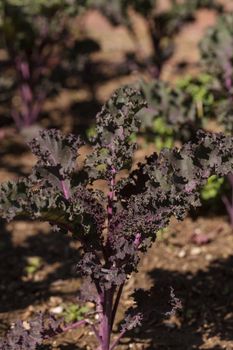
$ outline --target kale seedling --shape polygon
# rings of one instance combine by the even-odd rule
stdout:
[[[181,220],[190,206],[199,206],[199,189],[212,174],[223,175],[233,171],[233,139],[220,134],[214,134],[199,132],[194,143],[188,143],[180,149],[175,148],[171,150],[165,149],[158,155],[154,153],[135,169],[131,171],[134,151],[136,146],[131,140],[131,135],[137,132],[140,124],[136,114],[145,105],[140,93],[132,88],[124,87],[115,92],[97,116],[96,134],[92,141],[92,153],[87,155],[84,167],[76,169],[76,160],[79,161],[78,149],[82,144],[79,138],[72,135],[64,136],[57,130],[44,130],[30,145],[33,153],[37,156],[38,160],[29,177],[1,185],[0,208],[1,215],[9,220],[22,216],[36,220],[48,221],[59,230],[72,233],[73,237],[81,242],[83,255],[78,264],[78,268],[85,281],[81,292],[82,300],[94,302],[96,318],[87,313],[83,319],[73,324],[64,326],[48,323],[46,327],[41,323],[37,328],[37,344],[41,344],[43,335],[48,336],[48,328],[51,335],[84,325],[91,327],[97,339],[99,350],[113,350],[127,331],[140,324],[144,315],[131,308],[127,314],[119,335],[114,340],[111,334],[123,289],[126,282],[137,268],[141,255],[147,252],[156,238],[156,233],[167,226],[171,217],[174,216]],[[30,341],[30,333],[19,327],[2,342],[3,349],[12,349],[8,344],[15,344],[13,349],[20,349],[19,344],[32,341],[30,350],[36,348],[34,336]],[[107,190],[106,193],[96,188],[96,183],[98,179],[105,180]],[[121,177],[122,170],[129,170],[128,177]]]
[[[71,322],[77,321],[83,319],[84,315],[89,311],[89,308],[86,306],[81,306],[77,304],[71,303],[72,304],[65,305],[65,309],[63,313],[63,314],[65,321],[70,323]]]

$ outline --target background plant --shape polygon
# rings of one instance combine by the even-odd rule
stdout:
[[[217,118],[224,128],[226,133],[233,134],[233,115],[232,111],[233,93],[233,55],[232,51],[233,47],[233,15],[230,13],[224,15],[219,18],[217,24],[209,29],[200,44],[200,50],[204,68],[207,72],[213,76],[216,82],[213,86],[216,114]],[[225,205],[230,218],[231,223],[233,226],[233,203],[232,199],[233,187],[233,175],[229,174],[227,178],[230,188],[231,196],[223,195],[222,199]]]
[[[147,102],[148,107],[143,109],[140,113],[140,117],[145,138],[155,143],[159,150],[165,147],[172,147],[176,141],[183,142],[191,140],[195,137],[197,130],[203,128],[204,122],[204,117],[199,116],[198,110],[194,96],[183,87],[173,86],[161,80],[156,80],[149,82],[143,82],[140,84],[143,96]]]
[[[208,129],[208,124],[211,120],[216,122],[216,114],[217,104],[215,87],[216,83],[215,78],[204,72],[195,77],[187,76],[178,80],[172,85],[159,79],[154,81],[141,83],[141,87],[143,95],[147,101],[148,107],[143,109],[139,114],[142,123],[141,132],[146,141],[154,143],[157,150],[161,150],[164,146],[170,148],[178,143],[182,144],[195,138],[196,132],[200,129]],[[204,205],[212,210],[219,208],[219,200],[229,187],[225,185],[223,179],[213,176],[208,181],[201,192],[201,197]]]
[[[89,311],[90,311],[88,307],[86,306],[81,306],[77,304],[71,303],[67,305],[65,305],[63,313],[62,313],[64,317],[64,320],[68,323],[82,320],[88,312]]]
[[[157,78],[161,75],[162,70],[166,61],[170,58],[174,51],[174,39],[176,36],[186,23],[195,19],[196,11],[201,8],[210,8],[221,12],[222,8],[218,3],[212,0],[188,0],[178,1],[170,0],[167,9],[163,11],[159,10],[158,2],[154,0],[127,0],[113,1],[99,0],[95,1],[89,0],[88,5],[98,9],[115,25],[123,24],[127,26],[137,44],[137,38],[131,18],[128,10],[130,8],[137,12],[145,19],[148,26],[150,38],[153,49],[153,55],[147,59],[143,58],[143,62],[140,58],[140,53],[138,52],[134,58],[134,67],[135,63],[141,68],[146,68],[152,77]]]
[[[217,24],[214,26],[209,28],[200,44],[200,51],[205,71],[212,75],[217,80],[217,84],[215,92],[216,106],[218,109],[219,120],[228,132],[232,133],[232,127],[233,123],[232,114],[232,90],[233,68],[233,56],[232,52],[233,44],[233,31],[232,27],[233,21],[233,14],[225,14],[219,18]]]
[[[3,0],[0,6],[0,22],[1,46],[6,50],[8,57],[2,66],[1,73],[0,90],[2,103],[11,104],[10,113],[16,124],[19,129],[31,125],[36,122],[42,111],[43,105],[48,96],[52,96],[68,86],[69,76],[76,74],[78,79],[78,75],[81,71],[86,58],[91,50],[88,47],[86,52],[83,45],[80,44],[80,38],[76,38],[72,32],[71,23],[71,18],[81,12],[85,5],[85,1],[80,2],[59,0],[49,1],[37,0],[32,3],[26,0],[17,1],[15,0]],[[93,50],[97,49],[96,45]]]

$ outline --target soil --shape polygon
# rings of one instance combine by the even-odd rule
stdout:
[[[199,216],[193,220],[190,215],[182,222],[172,221],[167,230],[160,233],[158,239],[147,255],[142,257],[138,273],[132,276],[125,287],[117,320],[124,319],[124,312],[132,303],[131,295],[135,289],[142,288],[151,292],[145,296],[145,308],[147,312],[142,327],[135,329],[122,339],[119,349],[148,350],[190,350],[194,349],[233,350],[233,231],[226,216],[211,215],[202,209]],[[82,282],[75,269],[79,254],[78,246],[69,236],[63,236],[51,231],[48,224],[20,220],[6,223],[2,220],[0,224],[0,333],[3,334],[9,326],[18,319],[27,320],[41,310],[56,313],[70,303],[77,303],[77,295]],[[48,113],[56,106],[60,113],[64,113],[63,121],[55,112],[51,112],[50,119],[44,118],[41,126],[58,126],[65,131],[77,130],[83,123],[72,118],[69,107],[73,102],[78,100],[84,114],[84,120],[87,115],[91,121],[94,113],[115,88],[120,85],[138,80],[143,75],[146,79],[148,73],[135,71],[129,75],[114,77],[105,82],[96,83],[96,105],[89,105],[90,93],[84,89],[74,93],[66,92],[56,100],[48,101],[45,108]],[[176,41],[176,53],[166,65],[162,77],[170,81],[186,73],[195,74],[200,69],[197,45],[206,27],[215,22],[216,16],[213,12],[205,10],[198,13],[197,20],[183,29]],[[84,21],[86,30],[93,38],[101,41],[102,51],[93,55],[93,62],[105,61],[106,67],[112,62],[121,63],[126,52],[135,50],[135,43],[125,29],[112,27],[98,12],[89,12]],[[0,140],[0,182],[28,174],[35,161],[25,144],[25,137],[13,132],[11,128],[6,132],[7,136]],[[88,329],[82,328],[57,337],[43,347],[43,349],[65,350],[96,349],[96,344],[92,332]],[[150,53],[151,48],[144,20],[134,14],[134,20],[138,29],[138,44],[142,47],[141,54],[147,57]],[[172,287],[183,308],[175,315],[166,315],[172,309],[170,293]],[[36,257],[40,262],[33,274],[28,273],[29,262]],[[146,153],[150,153],[151,149],[143,149],[135,156],[138,162]],[[181,70],[181,62],[186,63]],[[114,331],[113,338],[117,330],[118,324]],[[230,1],[225,1],[228,6]]]

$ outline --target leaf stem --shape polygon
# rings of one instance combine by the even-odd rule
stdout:
[[[112,350],[117,346],[119,342],[126,332],[126,330],[122,330],[121,332],[115,340],[110,347],[110,350]]]
[[[94,333],[100,344],[101,344],[102,340],[94,324],[90,321],[86,319],[82,319],[84,320],[81,320],[72,324],[68,325],[67,326],[63,328],[63,332],[64,332],[78,328],[83,325],[89,325],[92,329]]]

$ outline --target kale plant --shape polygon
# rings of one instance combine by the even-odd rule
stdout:
[[[148,106],[142,110],[139,114],[142,124],[141,130],[148,140],[154,142],[158,150],[164,147],[168,147],[171,148],[177,140],[183,142],[188,141],[195,137],[197,130],[203,127],[203,119],[198,112],[199,111],[194,97],[184,88],[174,87],[161,80],[155,80],[149,83],[145,82],[141,82],[141,89]]]
[[[204,126],[205,120],[211,118],[215,117],[214,108],[214,90],[213,92],[214,80],[210,75],[206,73],[202,73],[195,77],[190,76],[186,76],[177,80],[176,84],[178,88],[179,88],[184,92],[191,96],[196,107],[196,113],[199,118],[203,118],[202,120],[203,128]]]
[[[177,80],[176,84],[173,86],[166,82],[159,80],[141,83],[142,92],[147,102],[148,106],[139,112],[139,116],[141,120],[141,133],[148,142],[154,142],[157,151],[165,147],[171,148],[177,143],[183,143],[192,140],[195,136],[198,129],[206,129],[208,121],[215,117],[215,103],[214,80],[210,75],[203,73],[195,77],[187,76],[181,79]],[[215,176],[211,176],[201,191],[201,197],[203,204],[212,210],[216,203],[216,199],[220,199],[224,188],[223,183],[225,179]]]
[[[151,42],[153,46],[153,53],[151,57],[143,62],[138,58],[136,57],[135,61],[139,66],[147,69],[154,78],[158,78],[162,71],[164,64],[174,52],[174,38],[187,22],[194,20],[196,11],[201,8],[210,8],[219,11],[223,8],[213,0],[188,0],[178,1],[170,0],[168,3],[169,5],[167,9],[163,11],[160,10],[156,0],[121,0],[117,1],[111,0],[89,0],[89,6],[97,8],[115,25],[123,24],[127,26],[133,36],[133,38],[137,40],[128,10],[132,8],[138,13],[143,16],[147,23]]]
[[[233,14],[229,13],[220,17],[216,25],[210,28],[209,29],[200,44],[201,55],[205,70],[214,77],[216,81],[215,88],[213,89],[214,93],[214,105],[216,109],[216,116],[225,129],[226,133],[233,134]],[[229,188],[231,194],[230,197],[223,195],[222,199],[226,207],[226,209],[229,215],[231,224],[233,225],[233,175],[229,174],[227,177]]]
[[[111,0],[88,0],[88,7],[93,8],[100,10],[103,15],[107,17],[113,25],[125,25],[131,27],[130,18],[128,12],[129,7],[132,7],[135,11],[140,13],[145,16],[148,16],[150,12],[154,9],[156,2],[155,0],[121,0],[117,1]]]
[[[45,100],[48,96],[52,96],[62,88],[66,87],[69,75],[75,75],[81,69],[80,64],[80,60],[84,55],[77,53],[79,42],[72,33],[70,27],[71,17],[81,12],[85,1],[79,2],[64,0],[54,0],[50,1],[38,0],[33,2],[26,0],[3,0],[0,6],[0,31],[1,37],[0,46],[6,50],[8,57],[2,66],[1,71],[2,76],[0,84],[2,100],[11,105],[11,116],[19,129],[29,126],[36,122],[42,110]]]
[[[200,44],[200,50],[205,71],[212,75],[216,79],[217,83],[215,90],[215,97],[216,103],[215,103],[217,111],[216,114],[227,132],[233,133],[233,110],[232,106],[233,96],[233,14],[229,13],[220,17],[216,25],[208,29],[206,34]]]
[[[92,141],[92,152],[87,155],[83,168],[79,166],[79,152],[82,142],[73,135],[63,136],[58,130],[44,130],[29,145],[38,160],[29,177],[6,183],[1,186],[0,205],[1,216],[9,220],[20,217],[25,217],[50,222],[58,231],[69,232],[81,243],[83,253],[77,267],[85,281],[81,292],[82,300],[94,302],[98,319],[88,314],[72,326],[62,327],[62,331],[82,325],[90,326],[96,335],[100,350],[113,350],[127,331],[140,324],[144,316],[133,308],[127,313],[119,335],[113,340],[111,334],[122,293],[125,284],[133,272],[136,272],[141,255],[148,250],[156,239],[156,232],[167,226],[172,215],[182,221],[188,209],[199,205],[199,189],[213,173],[222,176],[233,171],[233,139],[224,135],[199,132],[194,142],[185,144],[181,149],[164,149],[159,155],[154,153],[132,170],[133,155],[136,146],[132,140],[132,135],[136,133],[140,125],[137,113],[144,105],[144,100],[138,91],[127,86],[115,92],[97,116],[96,134]],[[96,180],[104,180],[106,184],[106,192],[99,189]],[[128,170],[128,176],[122,176],[122,170]],[[15,339],[9,333],[7,343]]]
[[[195,20],[196,11],[201,8],[210,8],[221,11],[221,7],[215,1],[209,0],[205,1],[201,0],[185,0],[181,2],[171,0],[169,9],[162,12],[156,10],[153,14],[149,13],[149,19],[147,15],[147,18],[149,25],[149,31],[154,50],[154,54],[150,61],[152,65],[150,69],[152,76],[156,77],[158,78],[161,74],[164,65],[166,61],[170,58],[174,51],[174,45],[175,47],[174,39],[186,23],[190,22]]]

